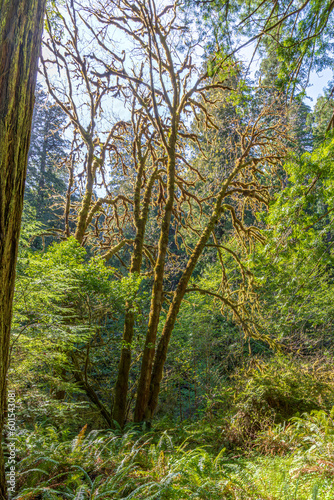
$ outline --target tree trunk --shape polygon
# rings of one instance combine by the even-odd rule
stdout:
[[[176,319],[190,279],[197,263],[213,230],[218,222],[221,212],[222,203],[229,185],[238,172],[242,169],[243,165],[239,161],[224,184],[217,198],[215,206],[206,227],[203,232],[189,259],[185,270],[179,282],[169,309],[166,320],[156,352],[150,381],[149,396],[145,410],[145,418],[149,420],[152,418],[158,403],[158,399],[164,366],[167,356],[168,347],[171,335],[173,331]]]
[[[115,387],[115,392],[113,408],[113,418],[122,428],[125,422],[126,416],[128,384],[131,362],[131,347],[134,331],[135,316],[132,310],[132,304],[128,302],[126,308],[125,320],[123,333],[121,354],[118,371],[118,375]],[[153,172],[144,195],[142,214],[140,211],[140,191],[145,162],[142,161],[136,184],[134,204],[136,227],[137,232],[134,244],[133,255],[130,269],[130,273],[140,273],[141,269],[145,233],[153,185],[157,174],[157,169]]]
[[[173,331],[176,319],[190,279],[196,264],[210,236],[212,230],[219,215],[213,223],[209,224],[204,232],[200,241],[197,245],[179,282],[171,305],[170,306],[160,340],[157,348],[150,382],[149,395],[146,402],[145,417],[148,421],[152,418],[157,405],[164,365],[166,360],[168,347],[171,335]]]
[[[141,370],[138,386],[137,395],[134,418],[135,422],[140,422],[146,419],[145,412],[148,402],[152,368],[154,358],[156,339],[163,299],[163,282],[165,266],[165,261],[169,239],[169,232],[174,200],[175,186],[175,162],[176,132],[174,131],[170,140],[168,153],[169,157],[167,172],[168,172],[168,182],[167,186],[168,194],[163,221],[162,222],[158,247],[158,255],[154,272],[154,280],[150,310],[149,320],[142,361]]]
[[[94,180],[94,148],[91,140],[88,145],[89,149],[87,161],[87,181],[85,193],[81,203],[81,205],[78,216],[77,223],[76,231],[74,236],[77,241],[82,245],[85,234],[87,227],[87,220],[93,194]]]
[[[9,359],[10,326],[11,324],[15,274],[25,182],[36,81],[38,60],[40,49],[46,0],[0,0],[0,161],[0,433],[2,437],[5,415],[7,392],[7,375]],[[2,447],[0,447],[0,500],[8,498],[4,469],[4,459]]]
[[[113,407],[113,418],[122,428],[125,423],[129,375],[131,363],[131,346],[133,338],[134,326],[135,319],[134,314],[131,309],[132,304],[128,302],[126,304],[126,309],[122,343],[121,355],[118,370],[118,374],[115,389],[115,393]]]

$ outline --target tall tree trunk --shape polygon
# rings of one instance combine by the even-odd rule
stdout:
[[[161,227],[160,236],[158,247],[158,254],[154,272],[154,281],[151,302],[148,327],[142,361],[141,370],[138,386],[137,395],[134,418],[135,422],[140,422],[144,420],[145,416],[145,410],[148,402],[152,368],[154,358],[156,339],[160,315],[163,299],[163,282],[165,266],[165,261],[169,239],[169,232],[174,200],[175,188],[175,159],[176,137],[176,131],[173,131],[170,140],[168,154],[169,157],[167,170],[168,176],[168,182],[167,186],[168,196],[166,203],[164,215]]]
[[[135,316],[133,312],[131,303],[127,301],[122,343],[121,356],[118,371],[118,375],[115,387],[115,392],[113,410],[113,418],[122,428],[125,422],[127,404],[128,384],[131,362],[131,346],[134,332]],[[140,198],[141,182],[145,164],[142,160],[142,164],[137,179],[135,192],[134,205],[136,225],[136,236],[134,244],[133,256],[131,262],[130,273],[140,273],[141,269],[145,233],[153,185],[157,174],[157,168],[152,174],[144,195],[142,214],[140,211]]]
[[[220,206],[215,211],[200,240],[196,246],[189,260],[186,268],[179,282],[167,315],[166,321],[163,329],[161,338],[158,345],[150,381],[149,394],[146,401],[146,406],[143,414],[147,420],[151,419],[157,406],[164,365],[166,360],[168,347],[171,335],[173,331],[176,319],[190,279],[197,262],[209,238],[211,233],[219,218]]]
[[[128,387],[128,382],[131,363],[131,346],[133,338],[135,318],[133,310],[133,305],[129,300],[126,304],[126,309],[122,343],[121,355],[118,370],[118,375],[115,387],[115,392],[113,408],[113,418],[122,428],[125,422]],[[137,228],[137,233],[134,245],[133,256],[130,269],[130,273],[140,273],[142,259],[144,232],[145,224],[141,222]]]
[[[0,436],[3,432],[7,395],[7,376],[9,360],[9,347],[15,274],[25,182],[36,81],[38,59],[40,51],[43,22],[46,0],[0,0]],[[7,499],[7,491],[5,478],[3,450],[0,446],[0,499]]]
[[[215,205],[210,218],[205,228],[188,261],[186,268],[181,277],[175,292],[172,302],[170,306],[162,333],[156,352],[150,382],[149,395],[144,412],[145,417],[148,421],[152,418],[158,403],[158,399],[165,361],[166,361],[169,342],[173,331],[176,319],[190,279],[197,263],[210,237],[210,236],[218,221],[221,213],[222,205],[228,187],[233,179],[243,167],[242,163],[238,161],[235,167],[219,192]]]

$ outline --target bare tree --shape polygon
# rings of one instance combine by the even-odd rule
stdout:
[[[263,183],[283,154],[287,127],[284,110],[278,98],[263,99],[262,109],[247,122],[236,120],[230,125],[234,137],[228,157],[228,168],[222,168],[207,177],[199,164],[193,151],[203,158],[206,142],[215,143],[219,134],[215,106],[236,89],[229,82],[236,65],[234,61],[211,61],[210,76],[196,54],[199,45],[179,16],[177,3],[161,6],[150,0],[144,2],[116,0],[99,2],[75,10],[72,2],[67,7],[67,14],[59,12],[66,35],[49,30],[49,36],[45,43],[49,56],[43,56],[43,70],[50,92],[57,103],[67,114],[73,129],[73,149],[68,165],[70,179],[65,209],[65,233],[68,237],[72,232],[81,244],[90,241],[106,259],[119,258],[127,273],[151,275],[151,298],[145,343],[143,349],[134,416],[135,421],[150,419],[155,410],[169,341],[181,303],[186,293],[196,291],[188,285],[193,272],[207,246],[216,248],[224,270],[224,251],[233,256],[233,251],[222,247],[214,230],[222,217],[229,218],[243,242],[261,238],[259,229],[245,226],[240,206],[253,202],[260,206],[268,204],[270,186]],[[127,301],[121,354],[115,388],[112,414],[105,419],[110,423],[114,419],[123,427],[127,414],[131,354],[135,325],[135,315],[132,301]],[[242,276],[238,299],[231,299],[237,292],[223,278],[220,292],[195,290],[213,294],[233,312],[235,319],[248,334],[257,334],[247,303],[251,300],[251,276],[235,253]],[[167,280],[175,258],[171,249],[171,239],[184,241],[185,259],[176,288],[168,289]],[[125,110],[123,120],[108,120],[101,111],[114,103]],[[162,309],[169,295],[171,299],[161,338],[157,341],[159,323],[163,320]],[[67,80],[62,85],[50,70],[56,64]],[[156,230],[153,236],[148,229],[153,219]],[[190,123],[197,120],[202,128],[191,128]],[[76,376],[83,380],[77,365]],[[74,191],[81,195],[74,200]],[[87,395],[97,404],[86,388]]]

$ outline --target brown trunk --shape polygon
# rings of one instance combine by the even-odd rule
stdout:
[[[122,347],[117,379],[115,387],[114,403],[113,408],[113,418],[122,428],[125,422],[127,409],[127,402],[128,384],[131,361],[131,346],[133,338],[135,318],[131,303],[126,303],[126,311],[122,342]],[[157,171],[153,172],[145,193],[142,214],[140,217],[140,190],[143,171],[145,165],[142,163],[137,179],[134,201],[135,216],[136,220],[137,233],[134,245],[133,254],[130,271],[132,273],[140,273],[141,268],[146,224],[148,216],[151,194],[153,185]]]
[[[0,433],[2,437],[7,395],[7,379],[10,331],[15,274],[23,201],[25,180],[33,110],[38,60],[40,49],[46,0],[0,0],[0,161]],[[2,447],[0,447],[0,499],[7,499],[7,488],[4,471],[4,460]]]
[[[100,399],[96,393],[93,389],[87,382],[84,378],[80,369],[79,363],[76,357],[72,353],[72,359],[74,367],[73,374],[78,386],[84,390],[86,394],[89,399],[99,410],[101,415],[109,427],[112,428],[113,424],[112,423],[111,415],[107,409],[100,400]]]
[[[168,194],[163,221],[162,222],[159,242],[158,247],[158,255],[154,273],[154,280],[150,310],[148,327],[142,361],[140,377],[138,387],[134,418],[135,422],[140,422],[144,420],[145,416],[145,410],[149,395],[152,368],[155,350],[156,339],[159,321],[163,298],[163,284],[165,261],[169,238],[169,232],[173,206],[175,189],[175,157],[176,133],[174,132],[171,137],[169,145],[168,174],[168,182],[167,186]]]
[[[76,231],[74,236],[80,244],[82,244],[87,226],[87,220],[92,198],[93,192],[94,181],[93,162],[94,156],[93,158],[94,149],[92,144],[90,144],[87,162],[87,182],[86,187],[85,194],[82,201],[80,210],[78,216]]]
[[[128,382],[131,363],[131,346],[133,338],[134,326],[135,319],[134,314],[130,309],[132,304],[128,303],[126,305],[126,310],[123,334],[121,355],[118,370],[118,375],[115,387],[115,391],[113,409],[113,418],[122,428],[125,424],[128,386]]]
[[[163,329],[161,338],[158,345],[153,367],[149,392],[149,396],[146,408],[144,414],[146,419],[151,419],[157,406],[164,365],[166,360],[168,347],[171,335],[173,331],[176,319],[190,279],[197,263],[214,228],[218,222],[221,211],[222,202],[226,194],[227,189],[230,183],[243,166],[238,163],[224,184],[217,198],[215,206],[209,221],[198,242],[188,262],[185,270],[179,282],[167,315],[166,321]]]
[[[160,388],[160,383],[162,379],[164,365],[166,360],[169,342],[182,301],[189,281],[196,264],[202,252],[218,219],[218,211],[216,216],[214,217],[214,221],[210,221],[188,262],[188,264],[180,280],[174,295],[174,297],[169,309],[161,338],[158,345],[151,377],[149,390],[149,394],[144,412],[145,419],[150,420],[153,415],[157,405]]]

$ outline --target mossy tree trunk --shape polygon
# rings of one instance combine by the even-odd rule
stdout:
[[[197,243],[192,254],[189,259],[186,267],[175,291],[173,299],[169,309],[160,340],[157,347],[153,366],[150,367],[151,371],[150,386],[148,390],[149,393],[145,402],[146,405],[144,411],[145,419],[149,421],[153,416],[157,406],[160,389],[160,385],[163,375],[163,371],[167,356],[168,346],[175,324],[177,316],[189,282],[196,265],[219,219],[221,211],[221,207],[229,182],[227,182],[223,187],[218,197],[212,214],[207,225]],[[237,173],[237,168],[234,172]]]
[[[118,369],[118,374],[116,382],[113,409],[113,418],[121,426],[125,424],[127,401],[129,376],[131,364],[131,345],[133,340],[135,319],[135,315],[133,311],[133,305],[129,300],[126,304],[126,310],[123,334],[121,356]],[[157,173],[157,169],[154,170],[148,183],[144,196],[142,210],[141,207],[141,196],[140,198],[142,180],[145,167],[145,159],[140,155],[140,162],[141,166],[138,173],[136,184],[134,200],[134,207],[136,234],[131,262],[130,273],[136,273],[140,274],[142,263],[144,242],[146,226],[148,218],[151,196],[154,183]]]
[[[169,143],[168,154],[168,165],[167,169],[168,177],[168,186],[167,184],[168,197],[166,203],[164,216],[161,225],[160,236],[158,246],[158,253],[154,273],[154,277],[148,326],[146,337],[140,374],[139,378],[134,418],[135,422],[142,422],[145,418],[145,412],[149,396],[152,367],[154,357],[156,340],[161,311],[163,300],[163,285],[165,274],[165,263],[168,245],[171,220],[174,202],[175,188],[175,168],[176,128],[174,125]]]
[[[7,376],[9,361],[9,347],[15,274],[25,182],[36,81],[38,58],[40,50],[46,0],[0,0],[0,406],[0,432],[2,437],[7,403]],[[0,447],[0,499],[7,499],[7,491],[4,468],[4,459],[2,447]]]

